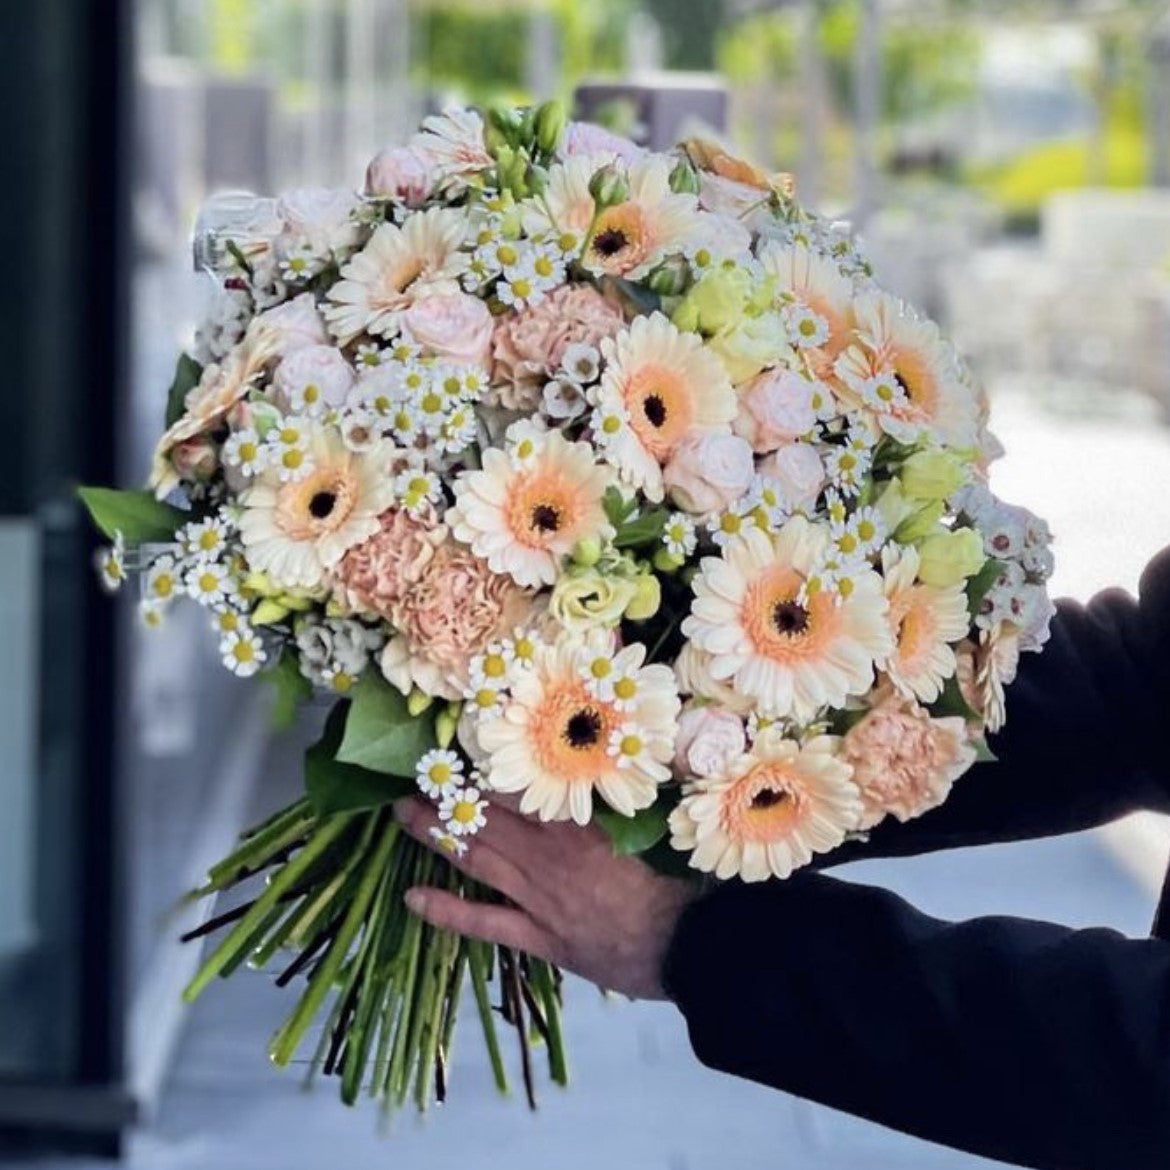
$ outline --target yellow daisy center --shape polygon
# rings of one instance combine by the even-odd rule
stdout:
[[[468,801],[459,801],[454,804],[452,811],[452,819],[462,825],[467,825],[475,821],[478,811],[478,807],[476,803]]]

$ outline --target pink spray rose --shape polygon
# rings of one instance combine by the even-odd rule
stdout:
[[[679,719],[674,760],[676,774],[701,778],[723,771],[730,762],[746,751],[746,739],[743,721],[739,716],[719,706],[686,704]]]
[[[368,196],[397,199],[410,207],[420,207],[429,196],[433,185],[432,167],[429,159],[422,151],[411,146],[384,148],[369,164],[366,174],[365,188]]]
[[[777,483],[784,493],[785,498],[793,508],[813,508],[826,481],[825,470],[820,456],[811,444],[798,441],[781,448],[761,461],[758,468],[760,475]]]
[[[439,358],[465,364],[487,366],[490,360],[493,330],[493,318],[485,303],[480,299],[461,292],[449,292],[425,296],[415,301],[402,316],[402,325],[405,331],[430,354]]]
[[[573,121],[567,126],[562,150],[565,157],[588,156],[606,153],[612,154],[628,166],[636,162],[647,153],[644,149],[600,126],[592,123]]]
[[[684,439],[675,449],[664,471],[665,486],[673,501],[686,512],[702,515],[720,510],[747,492],[753,480],[755,470],[752,449],[745,440],[734,435],[711,432],[699,432]]]
[[[734,431],[749,442],[758,454],[769,453],[809,432],[815,424],[816,418],[813,402],[813,386],[806,378],[792,371],[776,368],[757,375],[739,392],[739,412],[734,424]]]
[[[274,374],[274,401],[286,413],[314,413],[314,406],[320,404],[335,407],[342,407],[355,379],[353,371],[341,353],[335,347],[314,345],[298,349],[283,358]]]
[[[323,319],[316,306],[312,293],[304,293],[294,299],[264,312],[255,320],[262,323],[263,327],[274,331],[277,339],[276,344],[280,353],[287,354],[305,346],[328,345],[330,338]]]

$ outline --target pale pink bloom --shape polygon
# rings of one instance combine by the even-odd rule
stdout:
[[[448,292],[425,296],[416,301],[402,314],[401,323],[404,330],[432,356],[462,364],[487,366],[490,360],[493,334],[493,317],[482,300],[462,292]]]
[[[331,582],[336,599],[347,609],[391,621],[397,604],[419,581],[433,557],[436,548],[446,540],[447,531],[432,512],[416,517],[399,508],[390,508],[379,517],[380,529],[362,543],[350,549],[333,571]]]
[[[454,189],[462,186],[464,180],[494,166],[496,162],[487,151],[484,141],[484,124],[480,115],[473,110],[451,108],[438,115],[430,116],[423,121],[421,131],[412,138],[409,145],[428,160],[442,187]]]
[[[294,299],[266,311],[257,318],[267,330],[275,333],[277,351],[285,355],[303,347],[329,344],[330,339],[322,316],[311,293],[304,293]]]
[[[706,777],[723,770],[737,757],[746,751],[746,735],[742,718],[727,709],[717,706],[688,703],[680,715],[675,746],[674,767],[678,776],[693,777]]]
[[[171,452],[170,459],[176,473],[184,480],[191,482],[207,482],[213,477],[219,465],[216,448],[206,436],[201,435],[179,443]]]
[[[538,304],[517,313],[508,313],[496,320],[492,347],[494,393],[499,404],[509,409],[532,411],[538,406],[545,383],[559,370],[566,351],[573,344],[585,344],[599,350],[602,340],[616,336],[625,326],[625,319],[620,309],[591,286],[586,285],[560,286]]]
[[[294,247],[307,243],[313,253],[318,256],[326,256],[334,252],[349,249],[357,245],[360,229],[351,216],[359,204],[358,197],[349,189],[303,188],[284,193],[277,201],[277,213],[285,227],[278,245]]]
[[[340,352],[334,346],[306,346],[285,356],[275,371],[273,381],[274,401],[286,413],[313,413],[321,406],[342,407],[354,382],[354,373]]]
[[[977,752],[969,742],[965,721],[958,715],[937,720],[915,702],[890,691],[844,738],[840,758],[853,766],[853,781],[861,791],[864,809],[860,828],[871,828],[889,814],[904,822],[919,816],[945,802],[955,780],[974,764]]]
[[[572,121],[567,127],[561,151],[565,157],[588,156],[609,153],[628,165],[632,165],[646,154],[645,150],[634,143],[600,126],[586,122]]]
[[[751,447],[743,438],[714,431],[699,431],[683,440],[673,451],[663,473],[664,486],[672,501],[685,511],[702,515],[721,510],[745,494],[751,485],[755,474],[754,462]]]
[[[392,198],[400,201],[411,207],[421,206],[429,196],[434,183],[431,160],[420,150],[412,146],[384,148],[369,164],[366,172],[365,189],[367,194],[373,197]]]
[[[798,441],[782,448],[760,461],[757,469],[760,475],[777,483],[784,491],[786,500],[796,509],[812,510],[826,481],[824,466],[820,456],[812,444]]]
[[[723,681],[714,678],[710,670],[712,655],[700,649],[691,642],[686,642],[675,660],[673,667],[680,694],[708,700],[742,717],[750,715],[755,705],[753,699],[737,691],[734,687]]]
[[[760,373],[739,391],[739,411],[732,429],[751,444],[757,454],[770,453],[808,433],[816,423],[813,385],[801,374],[780,367]]]

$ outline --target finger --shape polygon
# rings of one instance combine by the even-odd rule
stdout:
[[[532,889],[531,884],[519,868],[508,858],[495,851],[485,829],[467,843],[469,847],[460,857],[431,835],[430,831],[437,823],[432,806],[420,799],[409,798],[395,804],[395,817],[410,836],[448,861],[453,867],[475,880],[489,886],[518,904],[527,908]]]
[[[435,927],[457,934],[518,950],[547,961],[555,961],[553,941],[524,911],[507,907],[466,901],[447,891],[430,888],[416,887],[406,892],[404,899],[408,909]]]

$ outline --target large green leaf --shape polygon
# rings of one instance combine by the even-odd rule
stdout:
[[[165,421],[166,428],[170,428],[185,412],[185,401],[188,394],[199,383],[204,367],[184,352],[178,360],[173,381],[168,391]]]
[[[272,714],[272,727],[278,731],[284,731],[293,726],[298,708],[313,695],[312,683],[301,673],[298,657],[295,652],[286,648],[282,653],[276,665],[264,672],[261,678],[273,686],[276,694]]]
[[[412,716],[401,693],[382,678],[375,670],[365,671],[355,689],[337,759],[388,775],[413,778],[417,761],[425,752],[436,746],[433,718],[428,714],[418,717]]]
[[[336,813],[377,809],[415,790],[413,781],[392,777],[341,761],[337,758],[351,706],[347,700],[337,704],[328,717],[322,738],[306,751],[305,778],[308,798],[318,816],[325,817]]]
[[[953,676],[944,683],[943,691],[938,700],[929,705],[929,711],[936,718],[959,716],[970,722],[982,722],[981,717],[968,703],[963,694],[956,678]]]
[[[655,508],[619,525],[614,541],[614,546],[619,549],[646,547],[660,542],[670,515],[665,508]]]
[[[968,580],[966,590],[969,611],[973,616],[977,613],[982,602],[1003,570],[1003,563],[995,558],[989,558],[977,574]]]
[[[606,807],[597,807],[594,811],[594,819],[610,837],[615,854],[622,856],[642,854],[649,850],[665,837],[668,831],[669,810],[659,802],[649,808],[639,811],[632,817],[626,817]]]
[[[151,492],[118,490],[95,487],[80,487],[78,494],[98,528],[111,540],[118,531],[129,544],[171,540],[176,530],[190,518],[188,514],[156,499]]]

